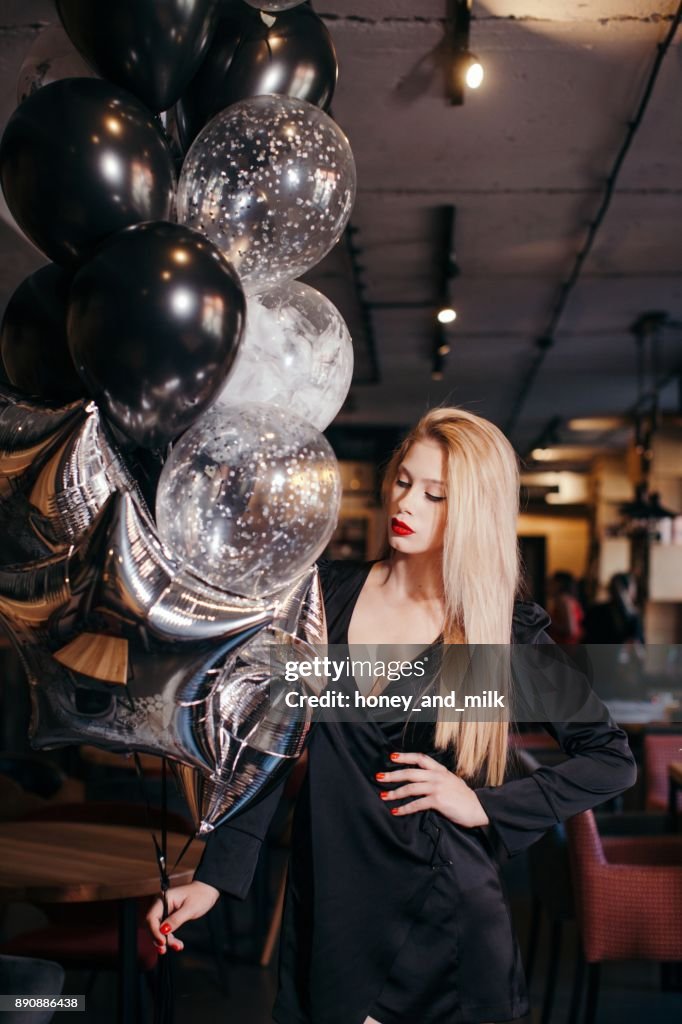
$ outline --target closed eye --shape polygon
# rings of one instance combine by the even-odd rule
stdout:
[[[398,486],[403,488],[407,488],[410,486],[409,482],[400,480],[396,480],[397,487]]]
[[[426,498],[433,502],[441,502],[446,500],[445,496],[436,496],[429,493],[425,492]]]

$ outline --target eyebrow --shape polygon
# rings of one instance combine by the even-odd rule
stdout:
[[[444,487],[444,481],[428,478],[423,481],[438,486]],[[407,474],[412,479],[412,475],[406,467],[402,464],[398,468],[398,473],[403,472]]]

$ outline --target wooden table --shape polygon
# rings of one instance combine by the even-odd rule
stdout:
[[[133,1024],[136,1018],[137,944],[137,921],[136,898],[158,894],[160,886],[156,857],[150,832],[145,829],[114,825],[45,821],[0,823],[0,901],[23,901],[41,903],[58,903],[119,900],[119,1020],[127,1024]],[[188,837],[182,834],[169,832],[167,837],[168,869],[172,885],[190,883],[204,845],[196,841],[187,851],[177,869],[172,871],[174,864]]]
[[[671,763],[668,768],[669,786],[668,811],[670,818],[673,831],[677,831],[679,819],[678,810],[678,795],[682,790],[682,761]]]

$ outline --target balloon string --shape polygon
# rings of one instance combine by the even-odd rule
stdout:
[[[171,957],[166,939],[166,954],[161,956],[157,962],[156,987],[154,1006],[154,1024],[173,1024],[174,1013],[173,980]],[[167,762],[165,757],[162,761],[161,824],[161,843],[152,829],[152,836],[155,848],[160,877],[162,906],[164,920],[168,915],[168,905],[167,892],[170,886],[170,881],[167,869]],[[136,768],[144,791],[147,819],[151,826],[150,807],[139,757],[136,752],[135,757]]]
[[[195,835],[190,835],[187,840],[176,860],[171,871],[174,872],[178,865],[190,846],[194,841]]]

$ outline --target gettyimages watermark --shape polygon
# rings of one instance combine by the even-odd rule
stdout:
[[[682,645],[583,645],[564,647],[552,644],[476,645],[376,645],[331,645],[313,648],[299,644],[273,643],[269,653],[270,699],[283,716],[301,714],[328,721],[476,721],[541,723],[555,721],[596,722],[610,714],[618,723],[682,722]]]

